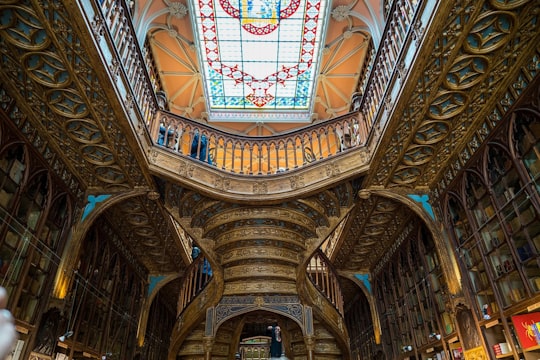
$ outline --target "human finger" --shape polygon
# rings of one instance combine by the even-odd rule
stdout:
[[[0,359],[5,359],[12,350],[14,345],[17,338],[17,334],[15,328],[13,316],[11,314],[8,310],[2,309],[0,312]]]

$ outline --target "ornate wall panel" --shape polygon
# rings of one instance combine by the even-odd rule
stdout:
[[[403,101],[404,109],[395,115],[395,125],[391,125],[393,135],[388,138],[388,147],[382,147],[381,160],[369,177],[369,184],[375,186],[400,186],[413,187],[432,186],[450,160],[454,149],[463,149],[474,139],[476,131],[483,126],[481,119],[487,117],[504,92],[507,85],[514,79],[520,66],[530,68],[530,59],[536,57],[536,47],[540,40],[538,29],[539,5],[534,1],[456,1],[440,34],[435,40],[432,48],[426,47],[425,51],[431,55],[424,69],[417,75],[416,86],[411,96]]]
[[[6,88],[16,96],[20,107],[28,114],[32,114],[30,119],[39,132],[62,157],[70,170],[87,188],[122,189],[148,185],[146,180],[126,139],[125,130],[117,121],[119,108],[111,100],[95,67],[102,67],[101,63],[95,64],[83,39],[72,26],[73,16],[61,2],[53,1],[35,3],[28,1],[1,4],[2,17],[0,27],[0,52],[3,65],[0,73]]]

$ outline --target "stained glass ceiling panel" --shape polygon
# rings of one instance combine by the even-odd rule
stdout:
[[[210,120],[239,121],[251,121],[255,118],[266,121],[309,121],[318,64],[320,46],[323,33],[326,5],[326,0],[215,0],[199,0],[193,2],[199,45],[200,56],[205,84],[207,107],[210,111]]]

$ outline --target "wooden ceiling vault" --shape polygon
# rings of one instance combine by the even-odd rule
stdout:
[[[289,199],[264,203],[254,194],[242,200],[228,201],[226,189],[208,189],[203,192],[183,188],[184,184],[171,182],[166,175],[149,171],[148,148],[144,147],[124,110],[128,101],[119,97],[111,85],[118,79],[111,75],[111,65],[102,62],[93,42],[94,36],[73,1],[0,1],[0,10],[9,23],[0,26],[1,83],[0,103],[11,115],[30,143],[44,155],[54,172],[67,183],[83,207],[89,195],[112,194],[119,197],[103,214],[122,233],[126,250],[150,273],[183,272],[188,264],[185,242],[191,235],[203,245],[227,253],[220,260],[232,266],[247,259],[240,254],[245,242],[210,244],[212,238],[249,224],[256,209],[265,208],[264,214],[275,214],[265,225],[291,232],[302,240],[284,244],[284,252],[263,259],[269,266],[283,262],[295,263],[294,253],[314,249],[311,239],[326,235],[341,221],[348,221],[333,257],[335,266],[344,273],[369,272],[409,228],[408,224],[418,217],[399,198],[412,193],[431,193],[435,199],[488,135],[540,68],[539,4],[533,0],[461,0],[441,2],[432,24],[415,23],[420,45],[413,68],[399,70],[403,88],[398,98],[389,97],[385,103],[388,118],[378,146],[371,149],[369,168],[338,169],[336,173],[347,173],[346,178],[336,176],[336,184],[309,193],[291,192]],[[147,33],[171,110],[181,115],[205,122],[205,111],[198,66],[190,38],[191,28],[180,2],[163,1],[135,2],[137,7],[135,28],[141,29],[141,43]],[[368,39],[379,39],[381,34],[369,34],[381,20],[372,16],[380,14],[379,1],[334,1],[335,16],[330,20],[318,89],[315,122],[348,112],[353,92],[357,91],[359,73],[365,58]],[[266,125],[221,123],[232,132],[250,135],[267,135],[293,128],[299,124]],[[292,208],[300,215],[298,219],[284,219],[278,211]],[[176,220],[190,235],[179,236],[169,212]],[[164,200],[163,195],[184,193],[182,203],[175,197]],[[262,180],[245,177],[246,187]],[[13,98],[17,107],[6,108]],[[231,278],[235,278],[234,268],[229,267]],[[156,190],[162,194],[161,199],[156,199]],[[314,164],[324,170],[325,164]]]

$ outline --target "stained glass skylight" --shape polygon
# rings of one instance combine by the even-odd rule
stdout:
[[[270,121],[296,121],[309,120],[309,116],[318,66],[320,44],[323,33],[326,7],[326,0],[200,0],[192,2],[196,21],[195,32],[198,36],[200,60],[202,64],[207,105],[211,120],[251,120],[255,117],[261,120]]]

